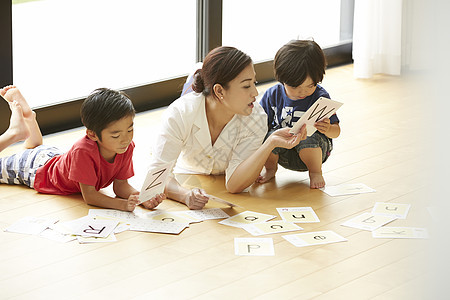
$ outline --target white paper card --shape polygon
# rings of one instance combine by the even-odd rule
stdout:
[[[62,243],[66,243],[77,239],[76,236],[68,234],[64,234],[56,230],[49,228],[47,228],[47,229],[40,233],[39,236],[50,240]]]
[[[372,231],[372,236],[375,238],[392,238],[390,239],[399,238],[424,239],[428,238],[428,233],[427,229],[423,228],[405,227],[389,227],[385,226]]]
[[[207,209],[197,210],[183,211],[183,214],[184,213],[199,219],[199,220],[220,219],[229,218],[230,216],[221,209],[219,208],[211,208]]]
[[[278,233],[294,231],[303,230],[303,228],[291,222],[282,221],[283,220],[271,221],[255,224],[251,224],[241,227],[251,234],[255,236]]]
[[[294,125],[290,131],[290,133],[294,134],[298,134],[303,124],[307,124],[307,135],[310,136],[317,130],[313,125],[318,122],[335,114],[338,109],[344,104],[324,97],[320,97],[301,117]]]
[[[129,230],[130,226],[131,225],[126,223],[120,222],[114,230],[114,234],[122,233],[123,232]]]
[[[319,218],[311,207],[289,207],[285,208],[276,208],[278,212],[282,219],[288,222],[299,223],[307,223],[320,222]]]
[[[74,234],[82,236],[98,237],[103,238],[108,236],[113,232],[117,225],[118,225],[119,221],[115,220],[103,220],[92,219],[84,221],[79,227],[74,233]]]
[[[274,249],[273,242],[272,238],[235,238],[234,241],[235,251],[235,255],[244,256],[274,256]]]
[[[25,217],[20,219],[5,229],[5,231],[10,232],[28,234],[34,235],[38,235],[46,229],[58,221],[55,219],[48,219],[29,216],[30,217]]]
[[[290,235],[281,236],[295,246],[298,247],[310,246],[341,242],[347,241],[347,239],[332,231],[320,231],[316,232],[302,233]]]
[[[165,222],[154,220],[141,219],[135,221],[130,224],[130,230],[135,231],[151,232],[156,233],[178,234],[186,228],[189,225],[187,224],[171,222]]]
[[[187,224],[195,222],[199,222],[199,220],[192,217],[188,215],[182,214],[178,212],[164,211],[158,211],[147,214],[147,218],[151,220],[159,221],[167,223],[176,223]]]
[[[80,244],[93,243],[100,243],[113,242],[117,241],[116,237],[115,237],[114,233],[112,233],[106,237],[102,237],[86,236],[77,236],[77,239]]]
[[[58,231],[64,234],[71,234],[75,235],[80,227],[81,226],[87,222],[94,219],[94,217],[92,216],[87,215],[80,218],[68,221],[63,222],[59,222],[52,226],[53,229]]]
[[[350,219],[340,225],[359,229],[372,231],[380,227],[397,219],[396,217],[391,216],[375,215],[371,213],[364,213],[362,214],[351,219]]]
[[[239,227],[241,228],[246,225],[251,224],[253,224],[265,222],[272,219],[276,217],[277,216],[265,214],[251,211],[246,211],[241,213],[240,213],[217,223],[221,224],[235,227]]]
[[[172,169],[173,163],[172,161],[171,163],[167,163],[163,165],[156,169],[152,169],[147,172],[146,178],[141,189],[139,197],[139,202],[142,203],[149,200],[159,194],[163,193],[169,175]]]
[[[408,213],[411,206],[410,204],[406,204],[383,202],[377,202],[374,207],[372,211],[373,214],[389,216],[394,216],[400,219],[406,219],[406,217]]]
[[[115,219],[120,221],[123,222],[129,222],[133,220],[139,219],[139,216],[137,215],[133,212],[128,212],[111,209],[89,209],[89,211],[88,215],[92,217],[100,216],[103,217],[107,217],[111,219]]]
[[[357,183],[353,184],[344,184],[333,186],[327,186],[323,188],[319,189],[321,190],[330,196],[341,196],[357,194],[366,193],[376,192],[376,190],[371,188],[366,185],[362,183]]]

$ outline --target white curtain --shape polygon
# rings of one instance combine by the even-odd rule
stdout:
[[[353,46],[354,74],[355,78],[369,78],[378,73],[382,73],[392,75],[400,75],[402,63],[402,0],[356,0],[354,12]]]

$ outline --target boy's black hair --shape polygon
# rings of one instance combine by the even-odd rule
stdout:
[[[276,80],[289,86],[296,87],[302,84],[309,75],[315,85],[321,82],[325,73],[326,61],[323,51],[317,43],[311,40],[293,40],[283,46],[278,50],[274,59],[274,71]]]
[[[86,98],[81,107],[81,120],[86,128],[95,132],[101,142],[101,132],[112,122],[117,121],[125,117],[135,115],[135,109],[129,97],[123,92],[105,88],[100,88],[95,90]]]

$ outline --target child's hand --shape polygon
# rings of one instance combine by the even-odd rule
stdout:
[[[188,207],[190,209],[198,210],[203,208],[205,206],[209,199],[209,197],[203,189],[195,188],[191,190],[190,190],[185,197],[185,203]]]
[[[330,119],[328,118],[326,118],[321,121],[314,124],[315,128],[321,133],[326,134],[329,130],[331,125],[330,123]]]
[[[165,199],[166,199],[166,195],[164,193],[160,193],[162,194],[159,194],[154,197],[153,197],[149,200],[142,203],[143,206],[148,209],[152,209],[156,207]]]
[[[136,193],[132,194],[131,194],[127,200],[126,209],[126,211],[134,211],[135,207],[139,204],[139,192]]]

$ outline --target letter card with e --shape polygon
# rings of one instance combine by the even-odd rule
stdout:
[[[347,241],[347,239],[336,233],[327,229],[326,231],[311,232],[307,233],[303,233],[281,236],[286,240],[292,244],[297,247],[303,247],[307,246],[320,245],[332,243],[343,242]]]

